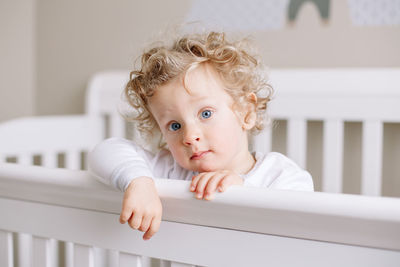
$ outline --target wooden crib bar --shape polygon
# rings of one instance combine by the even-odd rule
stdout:
[[[157,188],[162,200],[164,212],[160,231],[149,241],[142,241],[142,233],[131,229],[126,225],[119,225],[118,218],[122,194],[111,189],[91,177],[84,171],[72,171],[61,169],[50,169],[34,166],[22,166],[15,164],[0,164],[0,209],[9,215],[0,220],[0,228],[6,232],[27,232],[39,237],[75,242],[74,260],[90,267],[93,257],[92,246],[101,247],[120,252],[119,265],[125,261],[123,254],[160,258],[179,266],[199,265],[204,266],[259,266],[268,256],[268,262],[275,266],[290,266],[297,264],[308,266],[363,266],[372,261],[379,261],[384,266],[395,266],[400,260],[400,199],[337,194],[277,191],[260,188],[233,187],[210,202],[195,199],[188,190],[189,182],[169,180],[156,180]],[[9,242],[3,235],[2,244]],[[352,262],[347,260],[351,254]]]
[[[341,193],[343,181],[342,182],[343,162],[343,132],[344,130],[343,121],[335,119],[332,119],[324,122],[323,128],[323,171],[322,176],[323,180],[322,187],[322,191],[326,192],[335,193]]]
[[[301,118],[307,121],[321,121],[323,125],[323,157],[322,180],[322,191],[341,193],[343,185],[343,166],[344,122],[362,122],[362,171],[361,194],[379,196],[382,190],[383,123],[400,123],[400,69],[396,68],[370,69],[318,69],[276,70],[271,72],[271,82],[276,90],[276,95],[270,105],[270,113],[273,118],[288,121],[287,144],[288,155],[302,165],[304,155],[308,154],[305,148],[303,133],[307,131],[302,124],[296,125],[293,121]]]
[[[362,148],[363,152],[362,165],[362,176],[361,193],[365,195],[379,196],[381,195],[382,181],[382,168],[383,124],[381,121],[366,121],[363,123],[363,127]]]
[[[14,256],[13,242],[12,233],[7,231],[1,230],[0,228],[0,266],[9,267],[13,267],[14,265],[14,261],[13,254]]]
[[[104,139],[104,120],[99,116],[73,115],[75,116],[54,116],[32,117],[21,118],[0,124],[0,134],[1,138],[0,145],[0,157],[3,162],[9,157],[15,158],[18,163],[26,165],[32,165],[34,156],[40,156],[42,166],[51,167],[58,167],[58,155],[64,155],[65,159],[65,167],[72,169],[81,169],[81,153],[90,151],[98,142]]]
[[[80,151],[73,151],[69,150],[66,154],[65,152],[65,168],[75,170],[79,170],[81,169],[81,165]]]
[[[27,165],[33,165],[33,156],[29,154],[22,154],[24,155],[19,155],[17,156],[17,160],[18,164]]]
[[[65,260],[65,267],[74,267],[74,244],[71,242],[64,242],[65,249],[64,250],[65,256],[64,254]],[[112,267],[111,265],[110,267]]]
[[[129,254],[127,253],[120,253],[119,258],[119,266],[122,267],[142,267],[142,261],[141,256]]]
[[[0,152],[6,154],[24,154],[29,153],[33,154],[45,152],[50,147],[54,151],[58,151],[62,152],[66,149],[76,150],[87,149],[91,149],[98,141],[104,138],[103,130],[104,121],[98,116],[94,116],[70,115],[68,116],[55,116],[27,117],[13,120],[0,124],[0,130],[2,137],[7,141],[2,141]]]
[[[55,151],[45,151],[41,156],[41,166],[47,167],[50,168],[57,168],[58,166],[57,153],[56,155]]]
[[[32,264],[33,262],[33,267],[41,267],[39,266],[47,267],[56,266],[56,262],[55,256],[57,255],[55,249],[54,242],[52,242],[52,239],[43,238],[39,237],[34,237],[33,240],[33,251],[32,255],[33,259]]]
[[[79,244],[74,244],[74,267],[94,267],[94,254],[93,247]]]
[[[24,232],[19,232],[17,235],[17,240],[18,244],[17,248],[18,262],[21,267],[26,267],[30,266],[30,265],[33,260],[33,253],[32,248],[33,238],[31,234],[28,234]]]

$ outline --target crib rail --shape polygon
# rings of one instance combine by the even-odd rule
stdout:
[[[338,119],[349,121],[380,120],[390,122],[400,122],[399,114],[400,110],[398,103],[400,96],[400,69],[393,68],[369,69],[344,69],[309,69],[279,70],[271,73],[271,83],[275,87],[276,91],[275,99],[271,102],[271,111],[273,116],[285,118],[305,118],[315,120]]]
[[[64,116],[53,116],[25,117],[8,121],[0,124],[0,161],[5,161],[9,158],[13,158],[18,163],[28,165],[33,165],[35,156],[40,158],[38,165],[49,167],[59,167],[58,156],[63,154],[64,158],[63,167],[71,169],[81,169],[82,158],[81,153],[88,152],[99,142],[104,138],[105,131],[104,122],[101,117],[94,115],[68,115]]]
[[[390,68],[372,69],[304,69],[275,71],[271,73],[271,81],[276,90],[275,99],[271,102],[270,113],[276,119],[288,120],[287,142],[288,146],[287,155],[306,168],[306,160],[307,120],[323,121],[323,157],[322,192],[342,193],[344,126],[344,122],[362,122],[362,143],[361,194],[377,196],[381,195],[382,181],[382,171],[383,127],[384,123],[400,123],[400,69]]]
[[[383,266],[396,266],[400,259],[400,199],[393,198],[282,191],[276,191],[260,188],[231,187],[226,193],[217,195],[216,199],[210,202],[195,199],[188,190],[189,182],[170,180],[156,180],[157,189],[161,197],[163,206],[163,221],[160,231],[149,241],[143,241],[140,233],[118,223],[122,194],[96,181],[85,171],[74,171],[62,169],[51,169],[35,166],[21,166],[17,164],[4,163],[0,165],[0,210],[4,215],[0,221],[0,256],[0,266],[9,266],[12,249],[12,232],[33,234],[32,261],[48,266],[50,252],[46,250],[50,238],[73,242],[75,246],[74,252],[75,266],[94,266],[93,246],[114,250],[113,262],[107,266],[123,266],[124,262],[140,267],[141,255],[172,261],[172,266],[262,266],[267,261],[275,266],[370,266],[371,261]]]
[[[89,82],[86,94],[85,113],[91,115],[101,115],[107,118],[109,126],[108,127],[109,130],[107,134],[109,136],[118,137],[122,137],[126,136],[127,127],[121,115],[120,104],[123,94],[123,90],[129,79],[129,71],[109,71],[107,72],[100,72],[93,76]]]

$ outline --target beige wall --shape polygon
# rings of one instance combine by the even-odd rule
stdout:
[[[37,33],[38,55],[37,67],[38,73],[36,108],[37,114],[83,113],[83,99],[86,83],[91,74],[99,70],[117,68],[128,69],[138,55],[143,45],[169,25],[180,22],[190,8],[191,1],[185,0],[162,1],[152,0],[145,1],[123,0],[110,1],[80,0],[61,1],[37,0]],[[287,25],[284,29],[251,33],[259,43],[261,53],[266,64],[273,68],[302,67],[400,67],[400,54],[397,49],[400,45],[400,26],[370,27],[360,27],[352,26],[348,15],[347,0],[331,0],[331,18],[329,22],[322,22],[312,4],[304,4],[294,25]]]
[[[2,0],[0,4],[0,32],[1,36],[0,49],[0,73],[2,80],[2,87],[0,93],[0,120],[34,113],[35,115],[83,113],[84,91],[90,75],[97,71],[107,69],[126,69],[131,67],[133,61],[139,54],[144,44],[160,32],[181,21],[190,9],[191,1],[185,0],[161,1],[153,0],[145,1],[123,0],[110,1],[106,0],[80,0],[61,1],[42,0],[18,1]],[[309,67],[400,67],[400,26],[382,26],[358,27],[351,24],[346,0],[331,1],[331,16],[328,22],[321,21],[314,6],[309,3],[303,6],[295,23],[280,30],[268,30],[250,33],[258,42],[264,62],[272,68]]]
[[[35,12],[35,0],[1,0],[0,3],[0,101],[0,121],[17,117],[30,115],[34,114],[35,98],[36,61],[35,25],[36,21]]]
[[[293,67],[299,68],[308,67],[400,67],[400,55],[399,51],[400,43],[400,25],[396,26],[389,26],[361,27],[352,25],[350,18],[346,0],[335,0],[331,2],[331,16],[329,22],[324,22],[318,17],[316,8],[310,3],[303,5],[297,20],[294,25],[288,25],[283,31],[273,31],[261,33],[257,35],[257,39],[263,44],[262,48],[264,59],[272,68],[280,67],[284,68]]]
[[[90,75],[97,71],[108,69],[129,69],[146,41],[172,21],[178,21],[188,8],[190,1],[143,1],[121,0],[116,1],[100,0],[74,0],[64,1],[38,0],[38,7],[38,69],[37,114],[83,113],[84,91]]]

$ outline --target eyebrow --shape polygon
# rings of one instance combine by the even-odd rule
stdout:
[[[214,99],[209,97],[210,96],[203,96],[199,97],[196,97],[195,102],[199,102],[200,106],[202,106],[200,109],[204,107],[203,106],[215,106],[218,104]],[[160,123],[164,121],[167,116],[167,113],[172,113],[167,110],[169,109],[165,109],[160,115],[159,119]],[[207,100],[207,102],[211,101],[213,103],[201,103],[206,100]],[[169,119],[168,122],[170,121]]]
[[[207,96],[198,97],[191,95],[196,98],[195,101],[202,101],[208,98],[209,98],[211,97]],[[212,97],[211,99],[213,99]]]
[[[159,119],[160,123],[164,121],[167,116],[166,113],[167,115],[167,111],[165,111],[161,114],[160,115]]]

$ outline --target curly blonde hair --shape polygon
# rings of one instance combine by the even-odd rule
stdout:
[[[130,72],[130,79],[126,86],[124,93],[129,104],[137,111],[125,118],[136,122],[138,130],[146,136],[150,135],[158,126],[148,108],[148,99],[153,96],[158,87],[165,84],[180,75],[184,75],[190,70],[203,63],[208,63],[215,69],[222,79],[228,92],[239,107],[244,107],[250,103],[249,94],[254,93],[257,97],[256,103],[253,102],[257,116],[256,125],[252,130],[252,134],[262,129],[267,121],[266,114],[267,104],[271,99],[273,89],[267,82],[266,74],[261,70],[262,66],[258,60],[248,52],[251,48],[245,39],[234,42],[229,42],[224,33],[211,32],[206,34],[198,34],[186,35],[174,41],[172,45],[159,45],[148,50],[141,57],[141,69]]]

